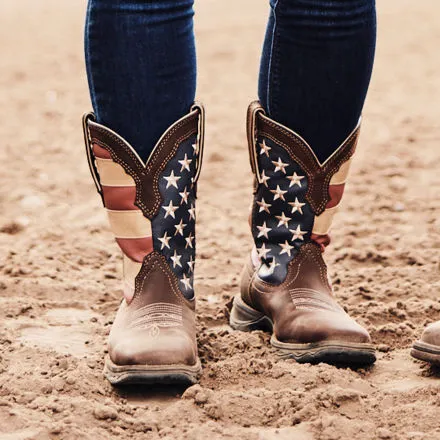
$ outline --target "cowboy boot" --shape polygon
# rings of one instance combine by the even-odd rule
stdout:
[[[426,327],[420,339],[414,343],[411,351],[411,355],[415,358],[434,364],[440,365],[440,321],[433,323]]]
[[[299,362],[322,362],[348,364],[369,364],[375,362],[375,354],[368,332],[347,315],[335,300],[323,256],[324,249],[330,242],[329,231],[332,220],[341,199],[348,171],[356,146],[359,134],[359,125],[347,139],[324,163],[320,163],[310,146],[297,134],[267,117],[259,102],[253,102],[248,111],[248,137],[252,171],[255,176],[254,200],[250,220],[255,245],[242,274],[241,294],[234,298],[229,324],[235,329],[246,331],[257,329],[272,331],[271,343],[283,358],[293,358]]]
[[[112,384],[131,383],[174,382],[195,383],[202,369],[197,351],[193,281],[195,253],[195,210],[196,186],[202,164],[204,128],[204,111],[201,105],[195,104],[187,115],[175,123],[164,133],[145,163],[128,142],[108,128],[95,122],[94,114],[86,114],[83,120],[87,155],[91,173],[108,215],[110,227],[123,254],[123,288],[124,296],[110,332],[108,344],[108,357],[105,363],[104,374]]]

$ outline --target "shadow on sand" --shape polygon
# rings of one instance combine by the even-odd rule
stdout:
[[[128,402],[138,404],[152,404],[157,405],[166,404],[180,399],[182,395],[188,387],[188,385],[178,385],[174,384],[166,385],[153,385],[155,384],[147,385],[131,384],[129,385],[122,385],[113,388],[115,393],[121,398],[126,399]]]

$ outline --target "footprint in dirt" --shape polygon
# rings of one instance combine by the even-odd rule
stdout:
[[[39,322],[30,324],[20,324],[20,332],[19,341],[28,346],[45,350],[51,350],[81,358],[89,354],[94,350],[90,347],[89,342],[93,336],[93,329],[90,324],[92,318],[98,317],[92,311],[73,308],[59,308],[49,310],[41,319]]]

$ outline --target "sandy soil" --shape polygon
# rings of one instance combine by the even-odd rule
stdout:
[[[237,291],[240,268],[251,242],[246,219],[251,191],[251,179],[245,147],[244,120],[246,106],[255,96],[259,53],[267,13],[266,0],[202,0],[198,6],[200,77],[199,97],[208,107],[207,158],[200,185],[198,290],[200,354],[205,368],[201,384],[187,390],[166,388],[113,390],[101,375],[106,337],[121,295],[118,279],[120,257],[86,169],[80,123],[81,114],[90,108],[82,57],[83,0],[0,1],[0,160],[3,165],[0,177],[0,440],[59,439],[281,439],[440,439],[440,372],[410,359],[409,346],[427,323],[440,318],[439,274],[440,158],[440,79],[438,1],[387,0],[380,3],[378,57],[367,108],[361,146],[343,209],[334,226],[334,245],[327,254],[339,299],[371,332],[379,349],[378,363],[372,369],[353,371],[324,365],[312,366],[277,360],[268,345],[268,337],[262,333],[242,334],[228,328],[224,306]]]

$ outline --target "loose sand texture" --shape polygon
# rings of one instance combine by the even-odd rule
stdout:
[[[265,0],[200,0],[196,8],[199,63],[199,98],[205,102],[208,112],[206,159],[200,183],[197,274],[199,343],[204,370],[200,385],[187,389],[134,387],[115,391],[101,376],[107,335],[121,296],[119,278],[121,257],[107,227],[106,218],[91,181],[84,156],[80,118],[90,108],[82,50],[84,0],[0,0],[0,158],[2,166],[0,181],[0,440],[85,439],[225,439],[264,440],[440,439],[440,372],[410,358],[408,348],[426,324],[440,318],[439,250],[440,246],[440,57],[439,1],[388,0],[379,2],[379,42],[374,76],[365,112],[362,138],[344,204],[333,228],[333,245],[326,253],[338,298],[348,311],[369,329],[379,349],[376,366],[356,371],[324,365],[313,366],[278,360],[268,345],[268,335],[258,332],[247,334],[233,331],[227,326],[226,305],[238,290],[240,269],[252,242],[247,222],[252,180],[247,155],[244,123],[247,104],[256,97],[258,65],[268,8]]]

